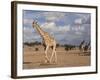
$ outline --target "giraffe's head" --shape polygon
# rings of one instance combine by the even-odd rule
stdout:
[[[35,21],[33,21],[32,25],[33,29],[37,24],[37,22]]]

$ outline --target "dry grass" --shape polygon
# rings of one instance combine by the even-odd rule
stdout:
[[[72,67],[85,66],[89,66],[90,64],[91,59],[90,61],[90,55],[89,54],[91,53],[81,53],[78,49],[74,50],[64,51],[66,50],[62,47],[57,48],[57,54],[58,60],[57,64],[56,64],[52,62],[51,64],[49,63],[44,63],[44,51],[42,46],[38,46],[31,47],[25,46],[24,49],[24,54],[23,67],[24,69],[28,69],[41,68],[45,68],[60,67]],[[49,58],[51,55],[51,49],[48,54]],[[37,51],[35,51],[35,48],[38,47],[39,50]]]

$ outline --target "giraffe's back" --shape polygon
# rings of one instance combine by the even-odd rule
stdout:
[[[45,35],[43,37],[43,42],[47,45],[51,46],[55,44],[56,46],[56,42],[54,38],[47,33],[45,33]]]

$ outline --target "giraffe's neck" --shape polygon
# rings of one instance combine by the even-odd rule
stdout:
[[[35,27],[38,33],[42,36],[44,35],[44,31],[41,29],[39,25],[36,25]]]
[[[87,46],[91,45],[90,44],[89,42]]]

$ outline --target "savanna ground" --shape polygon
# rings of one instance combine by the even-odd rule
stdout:
[[[35,46],[24,46],[24,50],[23,48],[24,53],[22,54],[24,54],[23,59],[23,69],[27,69],[42,68],[50,68],[55,67],[53,68],[58,67],[75,67],[86,66],[90,66],[91,62],[90,64],[91,61],[90,52],[86,52],[84,53],[80,52],[80,51],[77,47],[77,49],[68,50],[68,51],[64,49],[66,48],[62,47],[58,47],[56,50],[57,52],[57,56],[58,60],[57,64],[53,63],[54,60],[53,59],[52,63],[45,63],[44,60],[44,50],[43,46],[39,45]],[[51,55],[50,53],[52,52],[51,48],[48,52],[48,56],[50,57]]]

